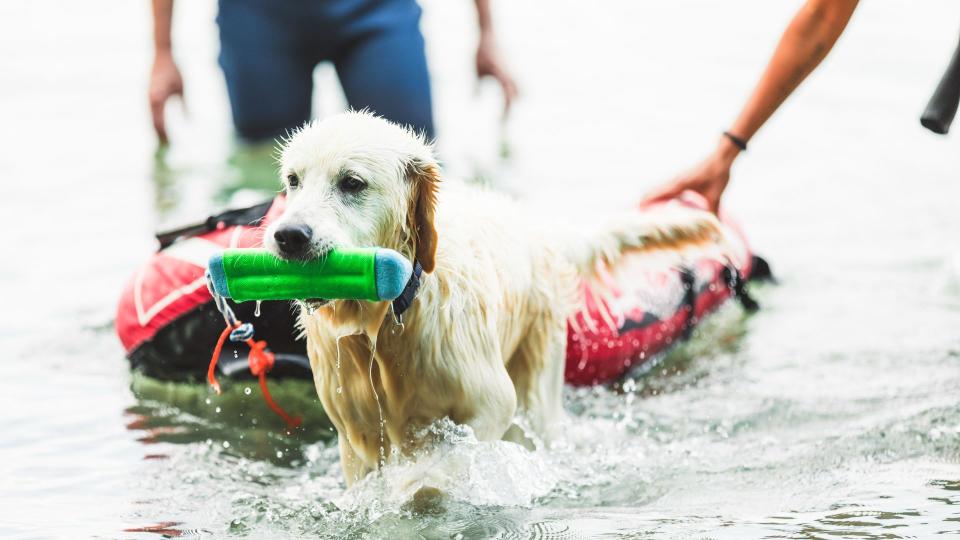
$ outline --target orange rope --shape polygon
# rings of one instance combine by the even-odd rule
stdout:
[[[207,377],[208,383],[218,395],[221,393],[221,388],[215,376],[215,370],[224,344],[233,328],[227,326],[221,334],[214,349],[212,358],[208,368]]]
[[[272,398],[266,382],[266,374],[275,365],[275,355],[266,349],[267,344],[265,340],[257,341],[249,338],[244,341],[251,348],[248,357],[251,373],[258,377],[264,399],[269,408],[284,420],[290,429],[298,427],[301,423],[301,416],[293,417],[281,408]],[[215,375],[215,371],[224,343],[234,329],[242,325],[238,322],[235,327],[227,326],[221,334],[215,347],[208,370],[207,377],[208,382],[218,395],[222,392]]]
[[[259,375],[259,383],[264,398],[268,406],[279,416],[285,421],[289,429],[295,428],[301,425],[302,419],[300,416],[292,417],[276,403],[273,400],[268,389],[265,372]]]

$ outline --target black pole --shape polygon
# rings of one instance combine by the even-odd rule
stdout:
[[[960,104],[960,44],[954,53],[949,65],[920,119],[922,125],[937,134],[947,134]]]

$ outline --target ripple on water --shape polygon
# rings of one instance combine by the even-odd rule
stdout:
[[[723,529],[752,536],[891,535],[914,529],[932,533],[955,530],[960,439],[960,409],[949,389],[957,387],[956,353],[918,354],[911,366],[924,372],[896,375],[900,359],[885,351],[819,358],[807,373],[787,356],[779,357],[780,365],[764,365],[731,341],[715,350],[703,345],[742,331],[744,320],[733,310],[702,329],[700,338],[674,351],[641,377],[607,388],[567,389],[566,406],[571,415],[562,439],[546,450],[531,452],[513,443],[478,441],[468,429],[445,420],[432,427],[439,443],[413,463],[390,465],[346,491],[329,425],[321,415],[289,437],[263,408],[257,391],[247,394],[243,383],[214,398],[201,386],[159,384],[134,378],[136,402],[126,408],[127,430],[145,446],[132,492],[143,496],[125,520],[130,532],[187,536],[296,537],[304,535],[351,538],[413,537],[434,538],[587,538],[602,534],[625,537],[710,536]],[[843,381],[822,385],[827,391],[816,395],[816,386],[792,387],[789,377],[842,377],[854,379],[869,367],[883,372],[847,394],[837,391]],[[277,382],[276,397],[307,413],[317,404],[313,386]],[[424,506],[408,503],[426,485],[442,488],[444,496]]]

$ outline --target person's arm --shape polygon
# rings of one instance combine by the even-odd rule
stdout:
[[[181,76],[172,55],[172,43],[171,36],[173,5],[174,0],[152,0],[152,8],[154,28],[154,59],[150,76],[148,95],[154,128],[161,143],[167,143],[167,136],[164,115],[164,106],[171,96],[183,96],[183,84]]]
[[[858,4],[858,0],[808,0],[789,24],[762,76],[738,117],[729,129],[729,133],[744,142],[749,141],[754,135],[801,83],[825,58],[843,32]],[[706,197],[713,211],[718,212],[721,197],[730,177],[730,170],[735,160],[742,151],[732,139],[724,135],[720,139],[716,148],[705,160],[684,174],[648,193],[644,199],[644,203],[669,199],[689,189],[700,193]]]
[[[499,54],[493,29],[490,5],[490,0],[475,0],[480,34],[476,57],[476,68],[478,77],[491,76],[495,78],[502,87],[504,98],[504,114],[508,114],[512,101],[518,96],[518,88],[512,76],[504,66]]]

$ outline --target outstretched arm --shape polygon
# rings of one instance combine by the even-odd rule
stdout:
[[[827,55],[843,32],[858,4],[858,0],[808,0],[789,24],[760,80],[728,133],[744,143],[749,140]],[[672,198],[687,189],[699,192],[707,198],[714,213],[719,209],[720,199],[729,180],[731,167],[742,150],[732,138],[724,135],[713,152],[704,161],[672,181],[657,188],[646,195],[644,203]]]
[[[183,84],[181,76],[172,56],[172,46],[171,35],[173,4],[174,0],[152,0],[152,10],[154,26],[154,48],[155,54],[150,76],[148,95],[154,128],[161,143],[166,144],[167,138],[164,115],[164,105],[171,96],[183,96]]]
[[[490,0],[475,0],[480,34],[476,57],[476,68],[478,77],[491,76],[495,78],[502,87],[504,98],[504,115],[508,114],[513,100],[518,96],[517,86],[512,76],[504,66],[497,47],[493,27],[490,4]]]

